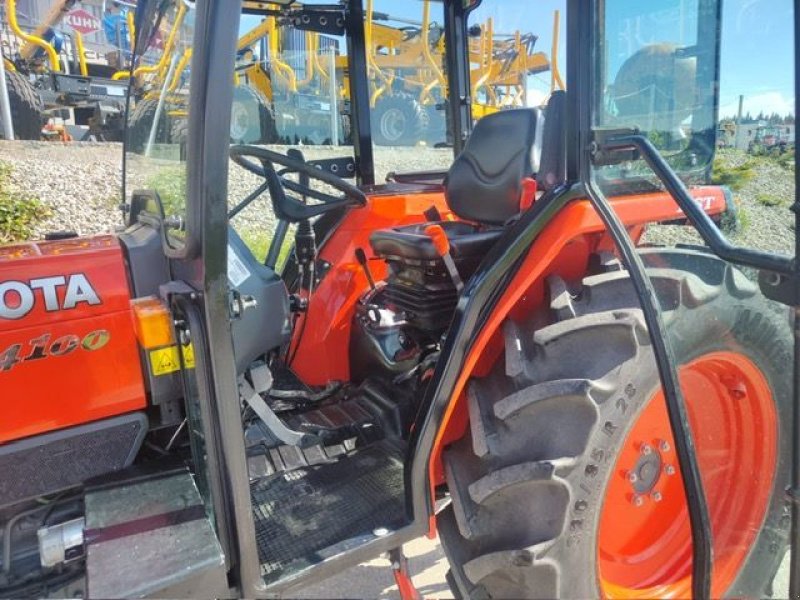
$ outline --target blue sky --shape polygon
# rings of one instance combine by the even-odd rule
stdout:
[[[725,0],[724,4],[721,79],[721,116],[727,116],[735,114],[739,94],[745,94],[745,110],[756,114],[761,110],[783,114],[794,111],[793,42],[793,0]]]
[[[794,112],[793,44],[793,0],[724,0],[723,7],[720,89],[720,115],[725,116],[733,115],[737,109],[739,94],[745,94],[744,110],[756,114],[760,111],[785,114]],[[552,15],[554,10],[561,9],[562,39],[560,65],[565,76],[565,4],[564,0],[485,0],[475,14],[479,21],[490,15],[501,28],[508,30],[517,28],[539,34],[539,49],[549,53],[552,36]],[[642,2],[678,6],[678,0],[609,0],[609,4],[642,6]],[[547,90],[547,85],[535,83],[537,89]],[[549,84],[549,77],[545,74],[538,78]],[[401,3],[410,7],[416,3],[407,1]],[[383,0],[388,3],[399,5],[398,1]],[[686,4],[693,4],[690,0],[686,0]]]
[[[787,114],[794,111],[793,46],[793,0],[724,0],[723,7],[721,73],[720,96],[720,116],[732,116],[736,110],[740,93],[745,95],[745,111]],[[534,33],[540,37],[536,48],[549,54],[552,40],[553,14],[555,10],[561,10],[561,27],[560,62],[562,77],[566,78],[566,19],[565,0],[484,0],[483,4],[472,14],[471,23],[480,23],[490,16],[494,19],[496,31],[506,32],[521,31]],[[403,18],[420,20],[422,12],[422,3],[418,0],[375,0],[375,10]],[[661,6],[693,5],[697,0],[608,0],[609,5],[618,5],[623,12],[629,6],[642,6],[643,2]],[[528,84],[532,91],[547,94],[550,84],[550,73],[545,73],[532,78]],[[442,8],[440,3],[432,3],[432,19],[442,22]]]

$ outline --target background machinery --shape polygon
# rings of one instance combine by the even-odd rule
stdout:
[[[91,135],[100,140],[121,141],[123,128],[123,114],[125,106],[126,84],[112,79],[113,73],[127,60],[125,48],[131,48],[128,29],[120,31],[107,53],[90,61],[83,40],[82,25],[66,27],[64,22],[70,18],[88,20],[100,26],[100,19],[82,9],[76,0],[58,0],[51,5],[42,20],[31,31],[21,28],[17,0],[7,0],[4,4],[4,19],[8,26],[2,33],[3,55],[15,134],[19,139],[40,139],[42,128],[50,117],[56,117],[70,123],[72,136],[78,139]]]

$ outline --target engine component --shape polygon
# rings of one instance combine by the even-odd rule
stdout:
[[[391,271],[386,282],[385,300],[389,306],[403,313],[409,325],[438,337],[448,326],[456,307],[458,296],[456,288],[447,270],[441,261],[422,262],[392,258],[388,260]]]
[[[53,567],[60,564],[72,561],[84,555],[84,531],[85,519],[82,517],[48,527],[42,527],[37,532],[41,565],[45,567]]]
[[[421,350],[403,313],[392,309],[387,298],[389,285],[368,292],[357,305],[351,336],[350,349],[351,379],[358,383],[370,376],[383,376],[388,379],[392,379],[413,369],[419,361]]]

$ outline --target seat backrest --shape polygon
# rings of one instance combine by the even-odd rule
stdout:
[[[547,191],[552,189],[566,180],[566,91],[554,91],[551,95],[545,110],[543,131],[541,137],[541,146],[542,154],[536,178],[538,190]]]
[[[485,224],[501,225],[519,213],[523,179],[534,177],[539,169],[542,122],[542,110],[535,108],[526,108],[500,111],[486,116],[478,121],[464,149],[454,161],[445,179],[445,194],[449,208],[462,219]]]

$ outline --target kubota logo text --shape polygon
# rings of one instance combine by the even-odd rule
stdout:
[[[79,273],[67,276],[62,275],[32,279],[28,282],[18,281],[13,280],[0,282],[0,319],[6,319],[13,320],[22,318],[32,311],[37,302],[43,303],[45,310],[49,312],[74,309],[80,304],[99,305],[101,301],[85,275]],[[63,288],[63,301],[59,300],[60,292]]]

